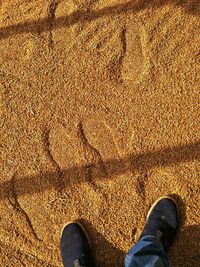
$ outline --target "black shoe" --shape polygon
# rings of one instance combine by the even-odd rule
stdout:
[[[64,267],[93,267],[94,265],[90,246],[89,241],[86,235],[87,235],[83,227],[80,223],[71,223],[67,225],[66,225],[63,230],[62,232],[60,244],[61,250],[61,254]]]
[[[167,251],[174,240],[176,236],[178,228],[179,221],[179,217],[177,205],[175,201],[169,197],[162,197],[155,202],[149,211],[147,216],[147,220],[144,228],[142,233],[140,237],[140,239],[145,236],[149,235],[157,237],[161,242],[165,251]]]

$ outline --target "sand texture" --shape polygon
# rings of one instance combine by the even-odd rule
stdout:
[[[147,212],[152,202],[163,195],[173,195],[179,204],[181,216],[181,230],[170,254],[174,266],[200,267],[200,90],[200,0],[150,0],[146,1],[138,0],[100,0],[0,0],[0,217],[0,266],[7,267],[36,266],[61,266],[59,243],[61,229],[66,222],[80,219],[88,230],[94,250],[97,267],[120,267],[128,250],[137,240],[142,230]]]

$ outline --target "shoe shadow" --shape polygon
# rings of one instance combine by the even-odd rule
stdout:
[[[88,232],[94,258],[95,262],[95,267],[122,267],[124,264],[125,254],[126,253],[121,250],[117,248],[111,243],[107,240],[106,240],[104,236],[95,229],[91,224],[91,223],[83,219],[80,220],[81,223],[87,231]]]
[[[182,229],[178,235],[174,245],[169,254],[172,261],[172,266],[177,267],[181,266],[184,267],[199,267],[200,265],[200,225],[197,225],[193,226],[188,226]]]
[[[200,225],[188,226],[184,226],[186,219],[186,209],[187,203],[184,202],[180,196],[176,195],[171,195],[172,198],[176,200],[177,203],[179,208],[180,220],[180,227],[179,232],[175,241],[169,252],[169,255],[172,261],[172,266],[177,267],[199,267],[200,265]]]

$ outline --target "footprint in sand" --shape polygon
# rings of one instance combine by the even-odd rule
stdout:
[[[134,130],[130,121],[125,119],[120,121],[114,122],[113,123],[112,118],[110,121],[102,120],[103,121],[92,120],[88,120],[85,125],[85,132],[89,139],[91,143],[93,143],[96,148],[100,151],[102,156],[105,160],[112,158],[122,158],[132,153],[135,147],[136,135]]]
[[[83,168],[88,166],[92,172],[91,176],[105,177],[106,173],[104,167],[104,161],[116,157],[117,150],[111,135],[109,131],[103,122],[97,122],[94,120],[90,120],[82,124],[77,125],[77,126],[73,132],[68,133],[65,127],[61,125],[56,125],[50,130],[49,140],[51,156],[58,165],[60,169],[64,171],[70,169],[75,170],[74,175],[82,174],[84,176],[87,172],[87,170],[84,172]]]
[[[64,195],[65,201],[65,203],[68,203],[68,209],[72,211],[75,207],[74,213],[78,212],[80,217],[82,210],[90,210],[92,214],[96,216],[101,213],[102,205],[102,199],[101,188],[98,187],[93,179],[87,178],[88,171],[87,171],[92,162],[89,161],[93,158],[93,153],[95,156],[92,146],[88,145],[89,146],[87,149],[87,143],[83,145],[81,138],[79,136],[79,126],[77,126],[73,132],[68,133],[66,128],[59,124],[55,124],[51,130],[49,136],[49,149],[51,156],[53,160],[59,167],[62,173],[62,178],[65,184],[65,189],[66,195]],[[87,150],[85,155],[83,147]],[[73,204],[78,202],[79,205]],[[87,158],[86,154],[89,156]],[[92,153],[92,157],[90,157]]]
[[[73,133],[69,134],[64,126],[60,125],[61,124],[57,124],[52,127],[50,132],[49,135],[49,142],[51,155],[55,162],[57,163],[61,170],[64,170],[75,167],[81,163],[81,159],[80,154],[78,149],[79,147],[78,141],[75,137]]]
[[[150,62],[148,49],[147,44],[147,37],[146,32],[143,26],[140,22],[133,20],[131,20],[128,24],[126,28],[125,36],[124,40],[126,49],[125,50],[125,55],[122,64],[121,72],[122,78],[124,83],[139,83],[145,76],[148,72],[150,67]]]
[[[119,177],[125,173],[127,166],[126,157],[132,153],[135,148],[135,141],[136,139],[135,132],[131,126],[125,121],[116,127],[114,124],[104,120],[100,120],[88,119],[84,124],[84,132],[90,146],[94,148],[99,154],[101,158],[101,161],[105,167],[106,177],[114,178]],[[108,183],[112,184],[112,179],[101,179],[101,176],[99,175],[97,180],[102,184],[103,181],[106,181],[107,185]]]
[[[134,129],[127,129],[127,136],[126,140],[127,146],[123,146],[122,137],[125,133],[123,127],[123,133],[112,127],[105,121],[89,119],[82,124],[76,126],[78,127],[72,132],[68,133],[65,127],[59,124],[54,126],[50,131],[49,140],[51,156],[55,161],[58,165],[61,170],[72,169],[81,169],[75,167],[80,166],[92,166],[93,176],[99,176],[95,178],[103,178],[109,174],[109,170],[107,174],[106,166],[110,166],[111,170],[113,165],[117,164],[115,161],[124,157],[129,154],[134,143],[135,136],[133,130]],[[113,160],[115,162],[112,164]]]

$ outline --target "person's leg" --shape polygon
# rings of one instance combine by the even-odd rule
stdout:
[[[93,259],[89,242],[86,231],[80,223],[71,223],[67,225],[63,228],[63,229],[60,242],[60,246],[61,254],[63,265],[65,267],[93,267],[94,265]]]
[[[132,249],[131,248],[125,259],[125,267],[167,267],[171,266],[171,264],[162,246],[158,240],[155,237],[151,236],[148,236],[141,238]]]
[[[167,267],[171,266],[170,261],[166,253],[170,246],[173,242],[178,230],[178,209],[175,201],[168,197],[163,197],[155,202],[149,212],[147,217],[147,221],[144,228],[139,240],[134,247],[130,249],[125,259],[125,267]]]

